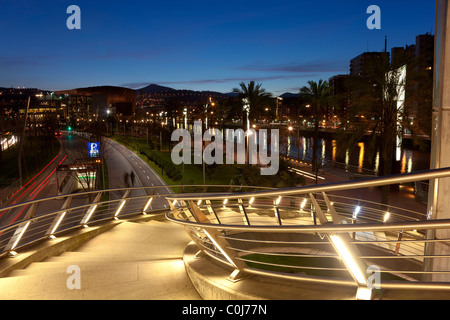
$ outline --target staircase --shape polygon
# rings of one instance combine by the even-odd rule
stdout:
[[[0,279],[0,299],[29,300],[37,299],[44,300],[110,300],[129,300],[133,299],[146,300],[197,300],[201,298],[192,285],[186,273],[183,261],[183,252],[190,239],[181,227],[166,221],[157,221],[153,220],[146,222],[123,222],[110,230],[81,245],[76,251],[62,253],[58,256],[49,258],[44,261],[30,264],[27,268],[13,271],[6,277]],[[78,266],[71,270],[69,266]],[[79,290],[75,285],[79,284]]]

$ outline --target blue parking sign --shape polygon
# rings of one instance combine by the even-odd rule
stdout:
[[[100,143],[98,142],[94,142],[92,143],[88,143],[89,147],[89,157],[92,158],[96,158],[100,157]]]

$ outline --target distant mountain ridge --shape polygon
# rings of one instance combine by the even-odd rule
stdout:
[[[168,87],[155,84],[151,84],[139,89],[135,89],[136,93],[141,94],[150,94],[173,93],[185,93],[209,95],[213,96],[232,97],[238,97],[238,93],[235,92],[223,93],[215,91],[207,91],[209,90],[203,91],[194,90],[180,89],[175,89]],[[285,98],[296,98],[300,97],[300,94],[288,92],[286,92],[279,96]]]
[[[169,87],[157,85],[158,84],[151,84],[147,86],[139,89],[135,89],[136,93],[145,94],[171,93],[183,93],[198,94],[216,96],[221,96],[225,97],[229,95],[220,92],[207,90],[205,91],[192,90],[184,89],[174,89]]]

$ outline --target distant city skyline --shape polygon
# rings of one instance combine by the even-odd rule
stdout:
[[[0,87],[30,87],[54,91],[83,87],[110,85],[137,89],[152,83],[177,89],[229,92],[243,82],[254,80],[263,84],[263,88],[276,95],[286,92],[296,92],[310,80],[328,79],[335,75],[349,73],[349,61],[365,51],[382,51],[388,36],[388,49],[413,44],[417,35],[434,32],[435,3],[417,0],[377,1],[356,0],[340,1],[325,0],[320,2],[302,1],[199,1],[94,1],[49,1],[3,0],[0,16],[0,34],[2,41],[0,56]],[[366,27],[367,7],[374,3],[381,8],[381,30],[370,30]],[[70,30],[66,28],[67,6],[77,4],[81,9],[81,30]]]

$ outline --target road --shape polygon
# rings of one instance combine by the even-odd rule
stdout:
[[[135,153],[124,146],[110,139],[105,138],[105,141],[108,146],[106,153],[105,158],[109,173],[109,189],[132,187],[145,187],[162,186],[156,189],[155,195],[162,195],[172,193],[171,189],[165,186],[166,184],[152,168],[142,159]],[[159,209],[168,208],[167,201],[163,198],[155,198],[151,205],[153,209]],[[112,192],[110,196],[110,200],[121,198],[124,193]],[[135,190],[130,193],[130,196],[139,196],[144,195],[144,191],[140,190]],[[146,190],[146,195],[150,195],[152,190]],[[130,178],[133,172],[135,176],[134,181]],[[145,200],[143,200],[142,207],[145,207]]]
[[[106,163],[109,174],[109,188],[141,187],[164,186],[164,182],[154,171],[150,166],[137,155],[122,145],[112,140],[106,138],[104,143],[108,146],[105,155]],[[57,156],[37,175],[30,182],[17,192],[15,199],[10,205],[51,197],[58,195],[58,189],[67,171],[60,171],[56,169],[60,165],[68,164],[80,154],[76,146],[86,141],[76,134],[72,135],[63,134],[59,139],[61,143],[61,149]],[[0,212],[0,219],[1,225],[9,225],[22,219],[26,216],[30,206],[26,206],[25,208],[21,208]],[[35,216],[54,211],[60,210],[65,200],[52,200],[39,204],[36,209]],[[160,209],[168,207],[166,199],[155,198],[151,205],[150,209]],[[86,197],[74,197],[71,204],[73,206],[82,205],[90,202]],[[172,191],[166,187],[161,187],[156,190],[155,195],[171,193]],[[109,196],[110,200],[118,199],[122,198],[124,192],[112,192]],[[129,196],[137,196],[144,195],[144,190],[132,190]],[[144,207],[146,200],[142,198],[142,201],[133,203],[134,207],[139,206]],[[133,171],[136,179],[132,182],[130,176]],[[122,214],[126,214],[127,206],[125,206]],[[152,190],[147,190],[145,194],[150,195]],[[129,175],[126,181],[124,178],[126,173]],[[110,206],[117,206],[119,203],[114,203]]]

